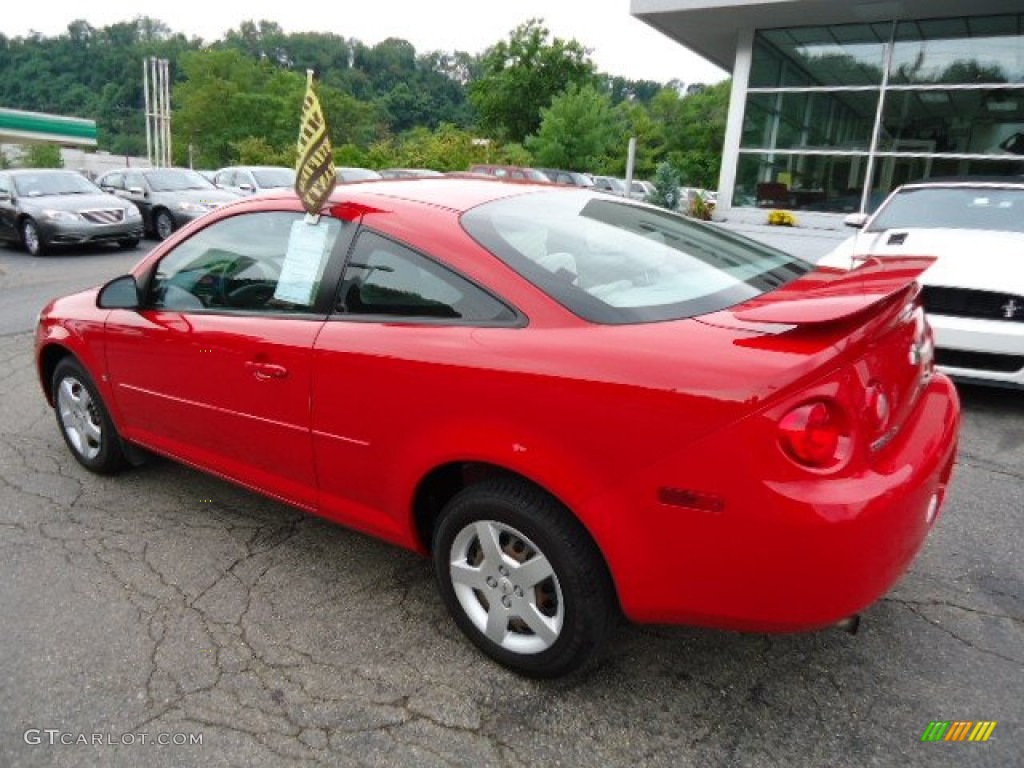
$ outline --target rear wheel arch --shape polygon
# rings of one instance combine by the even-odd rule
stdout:
[[[524,484],[545,495],[565,513],[583,531],[603,565],[618,604],[617,588],[608,559],[591,531],[568,504],[547,488],[531,478],[517,471],[492,463],[477,461],[448,462],[436,467],[424,476],[417,486],[413,497],[412,512],[413,536],[421,552],[430,552],[436,526],[446,505],[460,492],[475,485],[503,480]]]

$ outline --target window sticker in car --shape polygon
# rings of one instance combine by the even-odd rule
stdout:
[[[286,253],[279,280],[274,293],[274,299],[305,305],[311,304],[319,285],[328,256],[328,238],[329,230],[326,220],[313,225],[304,221],[296,221],[292,225]]]

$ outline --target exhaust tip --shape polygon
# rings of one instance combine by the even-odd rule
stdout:
[[[861,618],[859,614],[856,614],[839,621],[835,624],[835,628],[839,629],[846,632],[851,635],[856,635],[859,629]]]

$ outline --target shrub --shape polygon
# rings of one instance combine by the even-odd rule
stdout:
[[[791,212],[783,210],[774,210],[768,213],[768,219],[767,224],[775,226],[797,226],[796,218]]]

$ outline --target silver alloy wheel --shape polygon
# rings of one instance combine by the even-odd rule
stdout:
[[[551,648],[560,636],[564,620],[565,603],[560,585],[549,560],[531,540],[515,528],[496,521],[479,520],[463,528],[454,539],[450,550],[449,571],[455,596],[466,615],[477,629],[502,649],[519,654],[537,654]]]
[[[157,235],[160,240],[164,240],[172,234],[174,230],[174,223],[170,214],[165,211],[160,211],[157,215],[155,221],[155,227]]]
[[[27,251],[33,256],[41,253],[41,244],[37,227],[32,220],[26,220],[22,228],[23,241]]]
[[[58,407],[62,426],[69,441],[77,452],[87,460],[94,460],[98,455],[102,447],[102,428],[98,410],[87,388],[74,376],[66,376],[61,380],[58,393]]]

